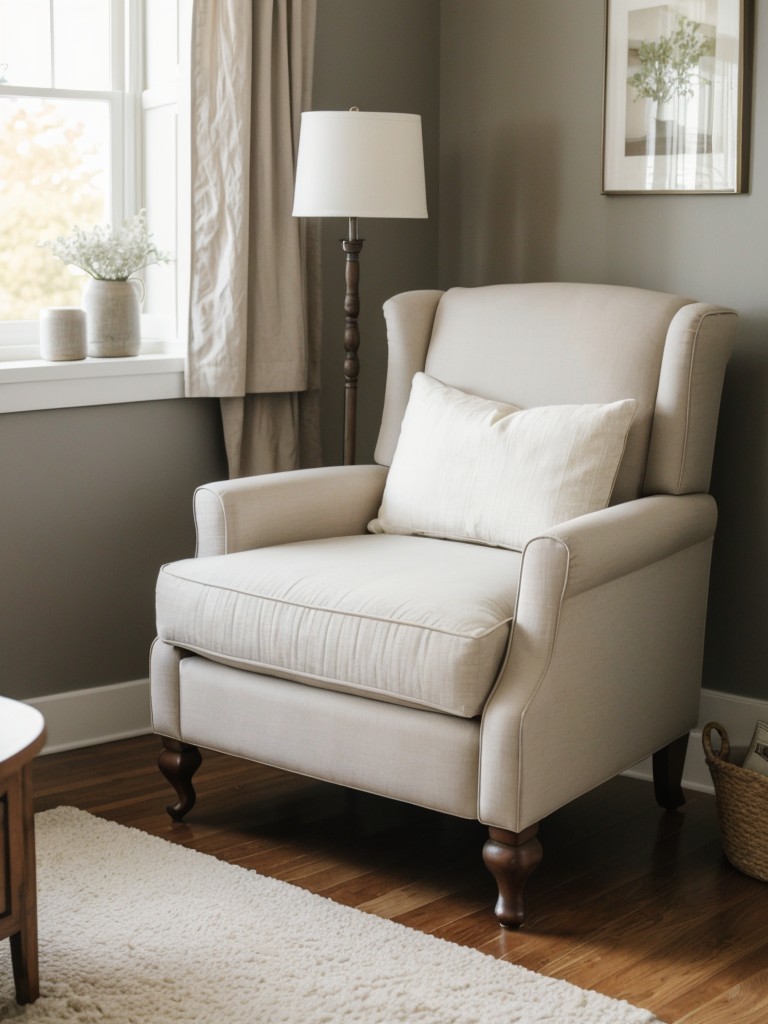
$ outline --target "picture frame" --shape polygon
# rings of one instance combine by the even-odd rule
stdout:
[[[715,194],[748,192],[751,107],[754,0],[606,0],[602,194]]]

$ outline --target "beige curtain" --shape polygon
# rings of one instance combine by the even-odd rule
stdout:
[[[195,0],[192,21],[190,102],[191,136],[191,255],[186,394],[220,397],[230,476],[234,477],[320,464],[319,415],[319,240],[317,223],[292,218],[294,171],[301,111],[310,107],[316,9],[316,0]]]

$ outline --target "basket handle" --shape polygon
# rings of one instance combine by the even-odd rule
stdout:
[[[702,732],[702,742],[707,759],[714,762],[719,761],[728,761],[730,750],[730,745],[725,727],[714,721],[705,725]],[[712,732],[718,733],[720,740],[720,747],[719,751],[714,751],[712,745]]]

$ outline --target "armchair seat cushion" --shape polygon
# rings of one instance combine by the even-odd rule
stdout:
[[[502,667],[514,612],[521,556],[518,552],[429,538],[389,535],[361,535],[301,542],[171,563],[161,569],[157,592],[158,633],[162,640],[220,662],[298,682],[465,717],[479,715]]]

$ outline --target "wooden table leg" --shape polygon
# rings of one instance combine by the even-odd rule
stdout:
[[[23,1004],[34,1002],[39,997],[39,972],[38,949],[36,868],[31,765],[27,765],[22,769],[18,795],[18,804],[19,819],[17,833],[19,863],[24,865],[19,890],[19,931],[10,936],[11,952],[17,1002]]]
[[[33,1002],[39,997],[39,978],[36,870],[33,793],[31,762],[43,746],[45,739],[45,722],[39,711],[24,703],[0,696],[0,940],[9,939],[17,1001],[21,1004]]]

